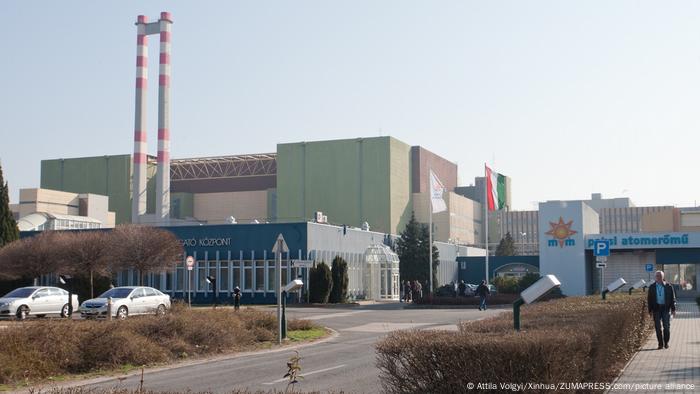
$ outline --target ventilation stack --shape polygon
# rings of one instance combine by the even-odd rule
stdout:
[[[147,199],[147,124],[146,120],[147,106],[148,52],[148,35],[160,34],[158,109],[158,142],[156,184],[156,201],[155,224],[163,224],[168,222],[170,214],[170,66],[171,32],[172,18],[170,12],[161,12],[158,22],[149,23],[146,16],[140,14],[137,18],[137,48],[134,146],[132,184],[132,223],[139,223],[146,213]]]

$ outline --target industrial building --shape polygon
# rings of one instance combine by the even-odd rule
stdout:
[[[445,185],[448,211],[433,215],[435,240],[470,245],[482,244],[482,204],[453,192],[457,185],[457,165],[419,146],[411,146],[392,137],[374,137],[353,139],[279,144],[275,153],[179,159],[170,159],[169,218],[155,215],[159,193],[155,181],[158,173],[157,158],[148,156],[144,167],[146,172],[145,214],[134,214],[132,201],[133,173],[136,169],[130,155],[43,160],[41,164],[41,188],[78,193],[94,193],[109,196],[109,210],[116,213],[116,224],[134,222],[162,225],[286,222],[317,221],[316,212],[323,212],[329,222],[360,228],[367,223],[373,231],[390,234],[400,234],[413,211],[420,222],[428,223],[428,172],[431,168]]]

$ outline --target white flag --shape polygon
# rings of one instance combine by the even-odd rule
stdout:
[[[432,213],[436,213],[441,212],[447,210],[446,204],[443,198],[443,194],[445,190],[443,185],[431,169],[430,174],[430,185]]]

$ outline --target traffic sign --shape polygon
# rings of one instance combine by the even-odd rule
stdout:
[[[311,260],[295,260],[297,261],[292,261],[292,267],[295,268],[312,268],[313,266],[313,261]]]
[[[609,256],[610,254],[610,241],[608,240],[596,240],[594,243],[594,255],[597,256]]]
[[[277,238],[274,245],[273,244],[272,252],[275,253],[288,253],[289,249],[286,243],[282,234],[280,233]]]
[[[598,256],[597,258],[596,256],[596,261],[599,262],[601,262],[605,263],[607,261],[607,257],[605,256]]]
[[[186,260],[186,264],[188,272],[193,270],[194,263],[194,259],[192,256],[188,256]]]
[[[646,272],[653,272],[654,270],[654,265],[652,264],[646,264],[645,267]]]
[[[597,268],[605,268],[607,265],[607,263],[603,262],[597,262],[596,265]]]

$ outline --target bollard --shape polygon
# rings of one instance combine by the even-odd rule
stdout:
[[[520,308],[524,303],[524,302],[523,298],[518,298],[513,304],[514,327],[515,331],[520,331]]]
[[[282,339],[286,339],[287,335],[287,331],[286,310],[286,291],[282,291],[282,310],[281,317],[282,321],[281,330],[281,335]]]
[[[109,297],[107,301],[107,310],[108,320],[112,320],[112,297]]]

